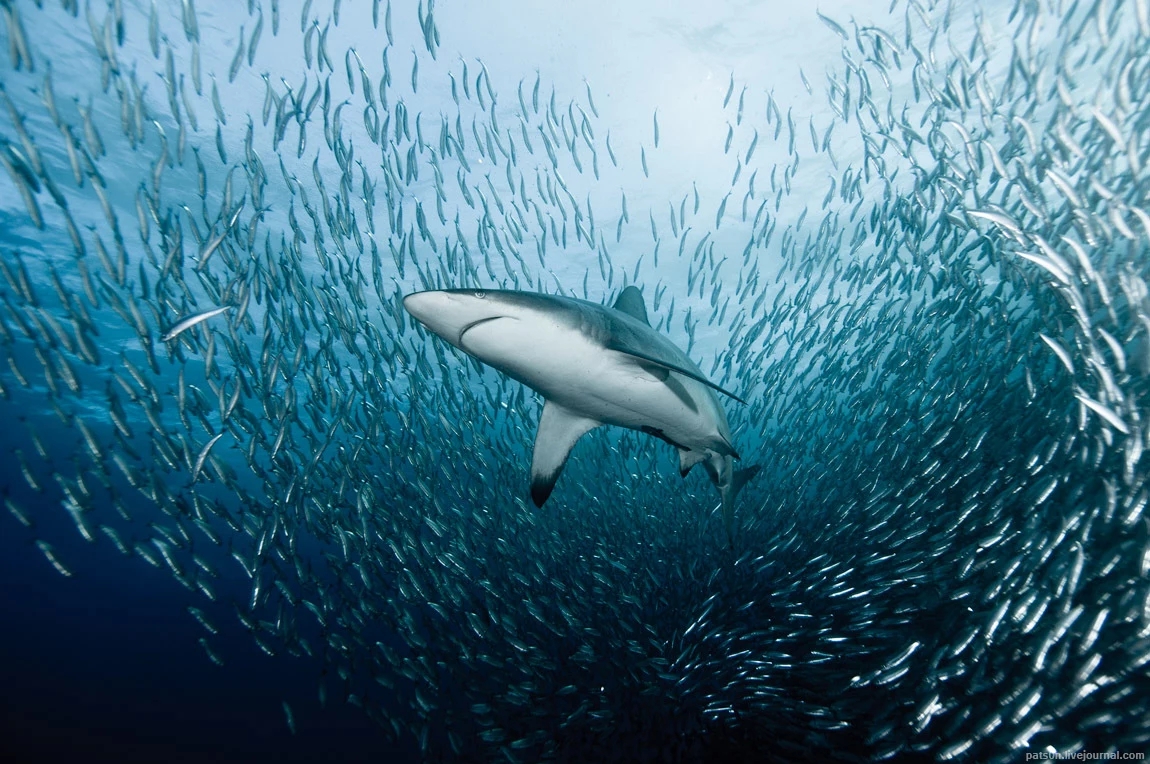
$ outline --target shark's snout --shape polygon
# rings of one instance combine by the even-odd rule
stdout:
[[[453,340],[458,334],[458,326],[460,322],[459,307],[448,292],[440,290],[411,293],[403,298],[404,309],[431,332],[449,341]]]
[[[404,296],[403,305],[408,313],[436,335],[458,346],[463,334],[471,327],[498,315],[498,308],[486,299],[486,293],[481,291],[459,290],[434,290],[414,293]]]
[[[409,294],[403,298],[403,306],[407,312],[422,323],[427,324],[429,319],[436,313],[437,306],[442,310],[445,294],[441,291],[425,291]]]

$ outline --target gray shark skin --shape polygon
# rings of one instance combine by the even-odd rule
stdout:
[[[716,391],[740,401],[736,396],[713,384],[684,352],[650,326],[640,290],[629,285],[612,308],[569,297],[516,291],[463,289],[417,292],[404,297],[404,308],[427,329],[450,344],[538,392],[545,400],[533,452],[531,496],[537,507],[548,499],[575,443],[584,434],[605,423],[651,434],[671,444],[679,451],[681,475],[701,462],[719,490],[727,534],[733,534],[734,500],[741,487],[759,470],[757,466],[735,471],[732,463],[738,459],[725,413],[716,396]]]

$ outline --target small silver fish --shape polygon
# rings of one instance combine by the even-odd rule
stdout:
[[[165,342],[172,340],[188,329],[204,321],[231,309],[231,305],[214,308],[188,316],[180,320],[164,333],[161,338]]]

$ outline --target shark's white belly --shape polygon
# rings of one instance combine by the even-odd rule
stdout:
[[[461,348],[573,412],[606,423],[642,431],[656,432],[683,448],[700,451],[720,449],[731,439],[724,413],[709,389],[692,379],[637,361],[633,357],[604,349],[577,330],[557,322],[540,321],[530,322],[512,318],[499,318],[467,330]]]

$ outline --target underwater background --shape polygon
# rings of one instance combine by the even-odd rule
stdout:
[[[0,3],[0,494],[0,680],[4,684],[0,753],[11,760],[224,761],[1019,761],[1028,753],[1144,753],[1150,738],[1150,527],[1144,413],[1150,403],[1150,4],[1145,0],[852,3],[612,3],[35,0]],[[743,463],[763,467],[740,496],[729,544],[711,485],[700,471],[681,479],[672,447],[643,433],[602,427],[581,440],[545,508],[528,502],[530,458],[541,399],[427,334],[401,308],[405,293],[468,286],[550,292],[611,304],[626,285],[640,286],[652,324],[747,405],[723,401]]]

